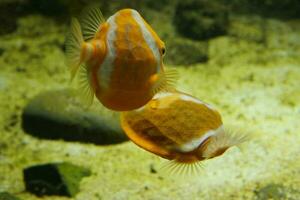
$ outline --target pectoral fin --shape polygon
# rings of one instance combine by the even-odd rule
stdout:
[[[82,102],[88,106],[90,106],[93,102],[94,94],[94,90],[92,86],[92,76],[91,72],[87,66],[86,65],[82,65],[80,66],[79,77],[79,86],[80,90],[79,91],[81,99]]]
[[[166,70],[168,71],[163,71],[158,74],[153,75],[150,79],[153,85],[152,89],[152,93],[153,95],[159,92],[164,91],[175,91],[175,84],[178,78],[178,74],[176,70]]]

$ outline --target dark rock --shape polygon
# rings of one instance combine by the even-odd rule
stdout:
[[[256,191],[255,192],[256,195],[258,200],[266,200],[270,199],[277,200],[286,199],[286,193],[285,195],[286,188],[284,186],[276,184],[270,184]]]
[[[25,132],[39,138],[50,139],[62,139],[66,141],[74,141],[98,144],[116,144],[128,140],[125,134],[122,130],[119,123],[119,113],[111,111],[103,107],[100,103],[95,101],[89,109],[79,101],[78,96],[75,91],[67,90],[59,90],[57,91],[48,91],[37,96],[26,106],[22,115],[22,125]]]
[[[140,1],[142,0],[119,0],[115,1],[109,1],[109,4],[108,2],[110,8],[110,12],[118,10],[124,8],[132,8],[137,10],[144,15],[145,10],[147,12],[148,9],[158,10],[160,11],[167,7],[169,7],[176,3],[176,0],[159,0],[161,1],[146,0]]]
[[[0,11],[1,9],[0,19],[1,23],[0,24],[0,35],[8,34],[14,32],[17,28],[17,22],[16,22],[19,15],[20,14],[18,10],[19,6],[20,6],[19,3],[15,2],[9,2],[1,4],[0,5]]]
[[[178,32],[184,36],[192,39],[199,40],[203,40],[212,38],[217,36],[226,34],[229,20],[228,19],[228,10],[221,4],[216,1],[202,0],[186,0],[184,1],[180,1],[176,7],[174,19],[174,23]]]
[[[69,14],[69,6],[74,5],[74,1],[64,0],[50,0],[52,1],[44,0],[7,0],[2,2],[2,0],[0,2],[0,8],[1,12],[0,16],[1,24],[0,35],[10,33],[17,29],[17,19],[23,16],[36,13],[58,19],[57,22],[66,22],[68,18]],[[76,3],[79,1],[75,1]]]
[[[157,171],[152,163],[150,166],[150,173],[156,174],[157,172]]]
[[[2,55],[5,51],[6,50],[0,47],[0,56],[2,56]]]
[[[16,66],[16,72],[21,73],[23,73],[27,71],[25,67],[20,66]]]
[[[259,14],[265,17],[272,17],[286,19],[296,18],[300,19],[300,5],[299,0],[284,0],[286,1],[280,0],[244,0],[244,2],[236,2],[236,3],[235,7],[239,7],[244,6],[244,7],[248,13],[254,13]]]
[[[8,1],[3,1],[5,2],[0,1],[0,22],[1,20],[0,27],[0,35],[8,34],[13,32],[17,30],[18,27],[17,20],[23,16],[35,13],[38,13],[43,15],[50,16],[55,18],[59,18],[58,22],[66,22],[69,11],[67,5],[67,1],[61,0],[50,0],[52,1],[44,0],[14,0]]]
[[[0,200],[19,200],[21,199],[7,192],[0,192]]]
[[[69,12],[68,7],[68,1],[62,0],[50,0],[52,1],[44,0],[28,0],[27,9],[31,11],[31,12],[35,12],[48,16],[58,17],[59,16],[67,16]]]
[[[177,2],[173,0],[163,0],[157,1],[149,0],[145,0],[143,1],[146,6],[152,9],[160,10],[173,4]]]
[[[300,5],[299,0],[239,0],[235,1],[229,0],[218,0],[221,2],[226,5],[228,5],[235,14],[258,14],[265,17],[268,17],[284,19],[291,19],[295,18],[296,19],[300,17]]]
[[[207,42],[203,42],[195,41],[189,39],[177,37],[176,37],[169,39],[165,42],[167,47],[165,59],[166,63],[174,65],[189,65],[198,63],[205,62],[208,60],[208,44]]]
[[[63,196],[74,197],[79,191],[79,187],[81,179],[87,176],[90,176],[91,174],[90,170],[72,164],[66,163],[49,163],[51,164],[38,165],[26,168],[23,171],[26,190],[38,196],[49,195],[58,195]]]

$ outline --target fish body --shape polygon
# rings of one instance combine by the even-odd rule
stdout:
[[[166,159],[174,161],[181,164],[192,164],[207,159],[222,155],[229,147],[242,143],[245,137],[231,135],[225,131],[222,121],[220,113],[211,106],[190,95],[180,92],[166,92],[156,94],[153,99],[144,106],[136,110],[122,113],[121,118],[121,124],[128,137],[136,144],[142,148]]]
[[[141,16],[136,10],[130,9],[124,9],[117,12],[106,20],[103,19],[101,12],[97,9],[88,10],[80,25],[76,19],[73,19],[71,27],[71,33],[68,37],[66,45],[67,49],[67,58],[71,71],[71,76],[74,77],[80,65],[84,68],[84,73],[85,80],[82,81],[86,86],[87,99],[91,99],[95,95],[100,102],[105,106],[113,110],[122,111],[130,110],[138,108],[144,105],[152,98],[154,94],[163,89],[167,88],[171,81],[172,75],[165,72],[163,65],[163,57],[165,50],[165,45],[151,27]]]

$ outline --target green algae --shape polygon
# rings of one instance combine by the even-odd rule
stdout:
[[[15,197],[15,196],[10,194],[6,192],[0,192],[0,200],[21,200],[19,198]]]
[[[180,78],[177,85],[180,90],[190,93],[215,107],[221,112],[225,126],[230,126],[256,135],[240,149],[232,148],[221,157],[204,162],[204,170],[198,176],[183,180],[170,176],[165,176],[160,173],[159,167],[163,161],[155,156],[142,150],[130,142],[113,146],[99,146],[58,141],[42,141],[27,135],[22,131],[20,121],[21,111],[31,98],[42,91],[68,87],[68,73],[63,61],[62,47],[65,27],[41,16],[29,16],[19,20],[19,28],[16,34],[2,36],[0,46],[6,50],[0,58],[1,76],[5,77],[6,83],[0,94],[0,124],[5,126],[0,127],[0,191],[9,191],[26,200],[39,199],[32,195],[24,192],[24,184],[22,180],[22,169],[30,165],[48,162],[67,162],[78,163],[94,172],[93,176],[85,178],[81,184],[80,192],[75,198],[79,200],[108,199],[246,199],[257,199],[257,191],[268,192],[265,188],[269,183],[281,186],[274,193],[292,199],[299,199],[300,173],[299,125],[300,107],[299,96],[300,58],[294,54],[300,50],[299,31],[299,22],[292,26],[276,20],[266,20],[268,27],[265,45],[243,36],[252,31],[246,30],[242,37],[225,36],[209,41],[209,60],[207,64],[198,64],[188,68],[178,67]],[[62,197],[45,197],[45,199],[67,199]],[[151,173],[153,167],[158,173]],[[16,123],[10,123],[15,117]],[[18,71],[18,66],[25,70]],[[36,21],[40,26],[34,26]],[[30,28],[36,29],[31,33]]]
[[[62,163],[58,165],[58,166],[60,173],[63,174],[63,180],[68,186],[68,192],[72,195],[70,196],[75,196],[80,190],[78,182],[84,177],[92,175],[91,174],[91,172],[89,170],[80,168],[76,166],[71,165],[66,163]]]

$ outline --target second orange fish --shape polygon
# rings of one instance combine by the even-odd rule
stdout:
[[[243,142],[248,139],[245,134],[233,134],[225,130],[222,121],[221,116],[217,110],[211,106],[190,95],[180,92],[166,92],[156,94],[152,100],[144,106],[136,110],[122,113],[121,118],[122,128],[133,142],[142,148],[166,159],[171,160],[171,167],[180,169],[181,165],[184,169],[186,166],[197,167],[200,161],[210,159],[221,155],[229,148]]]

